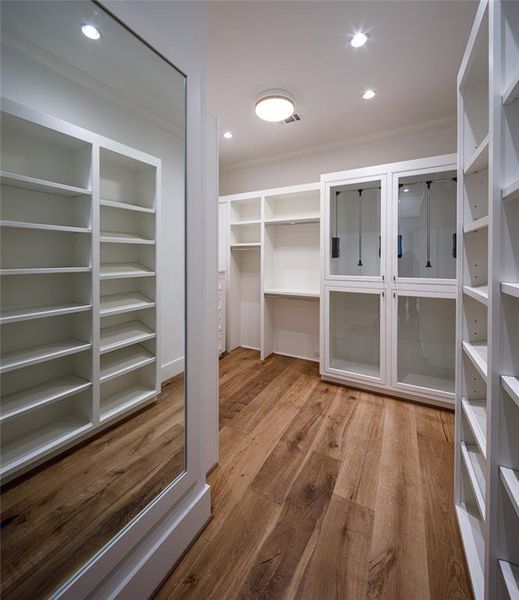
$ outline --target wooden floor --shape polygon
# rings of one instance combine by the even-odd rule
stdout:
[[[180,474],[184,467],[184,393],[183,376],[178,376],[165,386],[157,401],[120,424],[89,441],[62,457],[4,488],[1,497],[1,596],[3,600],[39,600],[47,597],[100,549],[152,500],[157,494]]]
[[[255,351],[238,349],[220,361],[220,463],[210,476],[214,518],[158,592],[156,599],[202,599],[393,600],[459,600],[472,598],[453,509],[453,465],[454,413],[321,382],[316,364],[274,355],[261,364]]]

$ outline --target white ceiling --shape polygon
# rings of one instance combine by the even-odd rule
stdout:
[[[209,111],[219,117],[221,134],[228,129],[233,131],[233,140],[220,139],[220,161],[223,168],[263,162],[278,157],[300,155],[354,138],[456,118],[456,76],[477,7],[476,0],[352,1],[295,1],[216,1],[207,3],[207,99]],[[288,125],[263,122],[254,115],[254,103],[257,93],[273,86],[293,92],[302,121]],[[368,32],[370,37],[365,47],[356,50],[349,45],[350,35],[358,29]],[[377,97],[367,102],[360,97],[367,86],[377,90]]]

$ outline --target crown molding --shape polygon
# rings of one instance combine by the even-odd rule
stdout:
[[[359,145],[377,142],[404,137],[415,134],[450,128],[456,125],[457,119],[455,115],[444,118],[423,122],[422,123],[366,135],[358,136],[347,139],[309,147],[300,150],[276,154],[261,158],[235,162],[227,164],[223,164],[220,169],[222,173],[233,171],[249,167],[253,167],[280,161],[301,158],[312,155],[324,153],[348,148],[355,145]]]

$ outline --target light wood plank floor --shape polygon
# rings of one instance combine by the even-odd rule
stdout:
[[[184,467],[184,421],[183,378],[181,374],[164,386],[158,400],[126,420],[28,475],[3,487],[1,498],[1,595],[3,600],[38,600],[46,598],[109,541],[163,489],[181,473]]]
[[[472,598],[453,509],[453,465],[454,413],[322,382],[315,363],[273,355],[262,364],[256,351],[237,349],[220,361],[220,464],[208,477],[212,487],[213,519],[157,593],[156,600],[196,599],[399,600],[463,600]]]

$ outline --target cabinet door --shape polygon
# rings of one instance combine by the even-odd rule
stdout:
[[[441,172],[421,172],[395,174],[393,184],[393,235],[390,243],[394,280],[403,283],[456,283],[456,173],[455,169]]]
[[[327,288],[325,294],[327,341],[325,349],[327,372],[333,375],[379,383],[383,383],[385,379],[384,358],[385,324],[385,292],[372,289],[353,289]]]
[[[439,396],[453,398],[455,386],[455,342],[456,302],[455,297],[430,297],[417,293],[394,293],[393,302],[393,341],[392,356],[393,386],[426,395],[434,394]]]
[[[326,186],[327,211],[326,278],[334,280],[382,281],[385,264],[385,209],[386,179],[385,175],[376,178],[351,180],[331,183]]]

